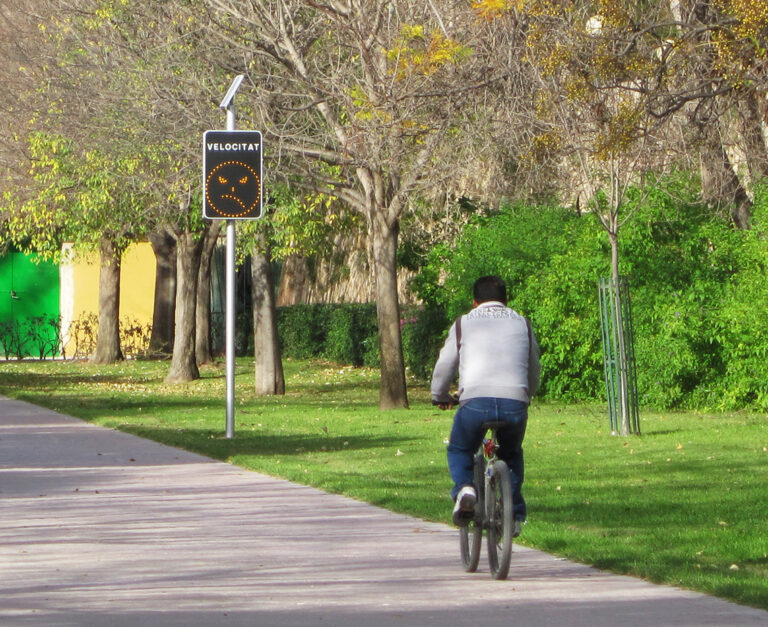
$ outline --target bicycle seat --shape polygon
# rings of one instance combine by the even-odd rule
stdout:
[[[494,429],[498,429],[508,425],[505,421],[494,420],[496,421],[486,421],[481,424],[484,430]]]

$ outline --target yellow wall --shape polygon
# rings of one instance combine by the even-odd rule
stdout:
[[[120,304],[121,318],[137,319],[143,324],[152,324],[154,305],[154,298],[156,263],[156,258],[149,243],[144,242],[133,245],[129,248],[124,257],[121,272],[121,300]]]
[[[146,242],[131,245],[123,257],[121,267],[120,318],[122,322],[138,322],[143,325],[151,325],[153,316],[156,261],[150,244]],[[72,322],[89,314],[98,315],[99,261],[98,255],[94,254],[87,258],[79,257],[73,261],[66,261],[61,264],[61,302],[62,330],[66,339],[69,327]],[[73,347],[70,342],[66,342],[67,354],[71,354]]]

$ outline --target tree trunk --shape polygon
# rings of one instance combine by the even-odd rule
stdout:
[[[384,210],[378,210],[371,217],[375,287],[381,361],[381,376],[379,405],[380,409],[407,408],[408,404],[400,325],[400,314],[397,290],[397,255],[398,223],[395,219],[391,224],[387,221]]]
[[[255,392],[259,395],[281,395],[285,393],[285,384],[277,328],[274,279],[269,252],[261,252],[267,246],[262,242],[252,250],[251,259],[253,319],[255,375]]]
[[[177,281],[174,344],[170,368],[165,383],[179,383],[191,381],[199,378],[199,372],[196,361],[195,348],[195,326],[197,283],[201,253],[205,237],[196,238],[188,229],[176,235],[177,249]]]
[[[176,288],[176,242],[168,232],[163,230],[149,234],[148,238],[156,257],[156,269],[153,320],[149,349],[150,353],[170,354],[173,347]]]
[[[97,341],[95,351],[91,358],[92,363],[99,364],[111,364],[123,359],[120,345],[119,326],[120,272],[121,252],[113,242],[106,238],[102,238],[100,246],[99,311]]]
[[[618,233],[615,231],[608,231],[611,250],[611,278],[618,286],[619,276],[619,246]]]
[[[213,222],[204,239],[199,266],[198,281],[196,300],[196,340],[195,345],[196,361],[198,365],[207,364],[213,361],[211,346],[211,261],[213,252],[224,221],[218,220]]]
[[[764,111],[761,111],[762,106],[758,101],[756,94],[750,93],[742,100],[738,101],[741,123],[741,136],[750,180],[748,184],[753,192],[756,186],[765,180],[768,175],[768,155],[763,130]]]
[[[738,228],[744,229],[749,227],[751,212],[751,202],[735,171],[723,145],[719,130],[720,124],[717,119],[713,123],[701,128],[700,167],[702,191],[702,199],[712,208],[727,207],[734,223]]]

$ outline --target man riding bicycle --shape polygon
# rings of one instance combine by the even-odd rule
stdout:
[[[449,391],[457,370],[459,375],[458,409],[455,414],[447,452],[449,470],[454,483],[451,495],[454,500],[453,523],[463,527],[472,519],[477,496],[476,488],[473,484],[473,457],[481,442],[485,431],[482,426],[486,421],[502,421],[507,424],[498,431],[499,448],[498,455],[509,467],[512,485],[516,536],[527,516],[526,505],[521,493],[524,475],[523,444],[530,399],[538,388],[540,374],[539,347],[528,320],[507,306],[506,284],[498,275],[478,278],[473,287],[473,310],[457,319],[451,327],[434,369],[431,386],[432,402],[442,409],[453,407],[457,402]]]

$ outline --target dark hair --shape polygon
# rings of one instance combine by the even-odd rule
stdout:
[[[489,301],[498,301],[507,304],[507,299],[506,286],[504,280],[497,276],[489,275],[477,279],[473,288],[473,295],[474,299],[477,303],[481,303]]]

